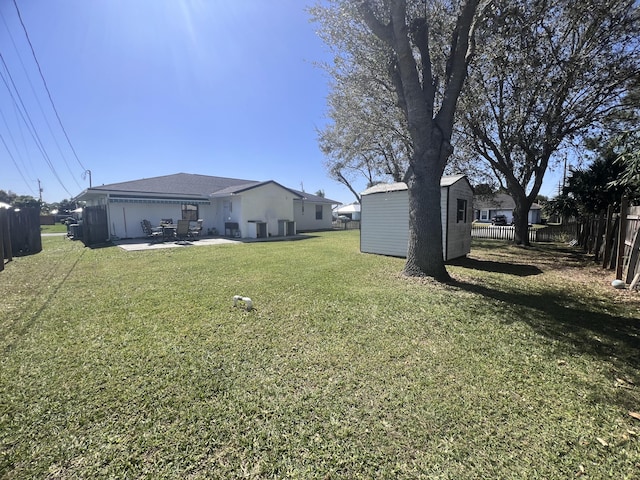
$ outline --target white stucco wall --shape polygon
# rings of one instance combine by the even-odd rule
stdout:
[[[267,225],[267,236],[278,236],[278,220],[294,220],[293,203],[294,194],[274,183],[267,183],[267,184],[242,192],[233,198],[241,197],[241,204],[242,208],[239,222],[242,236],[245,237],[255,238],[255,224],[250,226],[249,222],[254,221],[265,222]]]
[[[158,226],[161,220],[170,218],[175,222],[182,218],[182,203],[163,203],[118,201],[108,203],[109,236],[123,238],[139,238],[145,236],[141,226],[142,220],[149,220],[152,226]],[[215,227],[216,205],[198,204],[198,217],[203,219],[203,235],[210,229]]]
[[[332,225],[332,210],[330,204],[317,204],[309,201],[305,201],[296,199],[293,203],[294,209],[294,218],[296,222],[297,230],[322,230],[331,229]],[[322,205],[322,219],[316,219],[316,205]]]
[[[162,218],[172,218],[175,220],[181,218],[181,206],[176,204],[134,203],[117,201],[119,202],[108,203],[108,210],[109,232],[111,237],[126,238],[137,238],[145,236],[140,223],[145,219],[150,221],[152,225],[157,226]]]

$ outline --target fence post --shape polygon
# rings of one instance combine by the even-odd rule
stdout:
[[[608,205],[607,212],[606,224],[605,228],[603,260],[602,264],[602,268],[609,268],[610,262],[611,260],[612,246],[615,229],[614,216],[614,210],[612,205]]]
[[[4,271],[5,249],[4,232],[6,227],[5,226],[6,209],[0,207],[0,266],[0,271]]]
[[[0,234],[2,235],[3,253],[3,265],[5,259],[12,262],[13,256],[9,223],[9,213],[7,209],[0,209],[0,223],[2,224],[0,227]]]
[[[621,280],[623,275],[624,256],[626,233],[626,228],[628,200],[627,198],[623,196],[620,209],[619,227],[618,234],[618,243],[616,265],[616,279]]]
[[[630,243],[630,251],[628,257],[626,270],[626,274],[625,283],[631,283],[633,279],[637,272],[638,259],[640,255],[640,231],[636,230]]]
[[[594,262],[599,262],[603,241],[603,237],[605,233],[605,216],[604,211],[601,211],[598,217],[596,233],[596,241],[594,251],[595,255]]]

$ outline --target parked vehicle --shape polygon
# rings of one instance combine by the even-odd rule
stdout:
[[[507,219],[505,215],[495,215],[491,220],[491,224],[494,225],[500,226],[504,226],[508,225]]]

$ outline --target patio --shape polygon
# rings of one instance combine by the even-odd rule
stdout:
[[[234,244],[243,243],[239,241],[223,238],[200,238],[197,240],[157,242],[151,242],[147,239],[141,238],[131,239],[113,241],[113,244],[127,251],[135,251],[161,249],[174,248],[180,248],[194,246],[203,246],[227,244]]]
[[[306,239],[312,237],[312,235],[306,234],[296,234],[298,235],[283,237],[272,237],[256,239],[232,239],[221,237],[202,237],[195,240],[176,241],[152,242],[148,239],[142,238],[115,240],[111,242],[126,251],[136,251],[197,246],[205,246],[229,244],[254,243],[284,241],[294,241]]]

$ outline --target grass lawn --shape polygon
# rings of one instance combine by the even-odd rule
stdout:
[[[53,225],[41,225],[41,231],[43,234],[60,233],[67,233],[67,227],[65,224],[57,223]]]
[[[517,248],[498,242],[475,242],[469,258],[448,267],[458,283],[448,286],[398,275],[405,260],[359,253],[359,231],[322,232],[306,240],[128,252],[115,247],[91,249],[62,237],[45,237],[41,254],[14,259],[0,274],[1,315],[0,324],[0,478],[414,478],[640,478],[640,421],[628,414],[640,410],[640,302],[636,293],[611,289],[611,273],[601,271],[572,249],[557,245]],[[234,294],[251,297],[255,310],[233,307]]]

